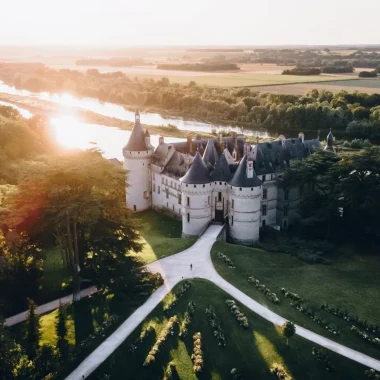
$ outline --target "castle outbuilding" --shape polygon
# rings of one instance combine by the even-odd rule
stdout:
[[[151,146],[149,132],[144,132],[140,122],[140,115],[137,111],[135,124],[127,144],[123,149],[124,161],[124,168],[128,171],[127,178],[126,198],[128,207],[135,211],[140,211],[152,208],[168,214],[177,219],[182,220],[182,237],[199,236],[211,222],[228,223],[228,236],[231,241],[241,244],[249,245],[258,240],[260,227],[265,226],[286,229],[298,216],[299,200],[307,189],[301,187],[289,189],[284,189],[279,186],[278,180],[291,161],[305,158],[322,147],[318,139],[306,140],[301,132],[297,138],[287,139],[283,136],[272,142],[259,143],[253,146],[246,143],[243,136],[234,135],[206,140],[199,138],[194,139],[189,138],[183,142],[166,144],[162,136],[156,149]]]

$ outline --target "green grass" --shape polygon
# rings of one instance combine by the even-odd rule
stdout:
[[[348,310],[350,314],[354,314],[375,324],[380,324],[380,278],[377,271],[380,266],[380,256],[376,255],[347,252],[343,255],[336,254],[330,265],[315,265],[307,264],[294,257],[281,253],[268,252],[257,249],[217,242],[212,249],[212,257],[215,268],[221,276],[255,300],[284,317],[289,319],[296,323],[345,345],[374,357],[379,357],[380,349],[362,340],[350,332],[351,325],[336,317],[320,309],[320,304],[325,302]],[[289,300],[284,297],[280,291],[282,287],[298,294],[319,314],[326,320],[340,328],[341,336],[336,336],[327,331],[291,306]],[[276,305],[271,302],[251,284],[247,282],[247,277],[252,275],[278,295],[281,301],[280,305]],[[236,269],[230,269],[216,257],[218,252],[223,252],[234,262]]]
[[[203,346],[205,367],[200,379],[229,379],[230,370],[236,367],[241,371],[244,379],[274,379],[269,370],[274,363],[282,364],[293,379],[358,379],[363,377],[364,367],[331,352],[327,352],[335,370],[333,374],[327,373],[313,358],[311,352],[313,344],[297,336],[290,339],[290,348],[288,348],[277,327],[240,305],[241,311],[245,313],[249,321],[250,326],[247,330],[239,326],[235,318],[225,304],[225,300],[232,298],[211,283],[204,280],[193,280],[191,288],[171,311],[171,315],[177,315],[182,320],[188,301],[195,302],[196,308],[195,316],[190,326],[188,335],[183,342],[178,337],[178,329],[174,336],[169,336],[166,342],[156,357],[156,362],[147,368],[142,366],[145,358],[168,319],[164,316],[161,303],[117,350],[109,359],[99,367],[91,377],[93,379],[101,379],[103,375],[107,373],[111,375],[110,379],[147,380],[163,379],[163,370],[170,361],[174,361],[178,373],[178,377],[182,380],[195,380],[191,362],[192,346],[192,335],[197,332],[201,332]],[[227,347],[219,347],[213,334],[204,310],[211,304],[214,307],[226,337]],[[145,341],[134,353],[127,352],[129,347],[147,325],[152,325],[156,332]]]
[[[185,239],[181,238],[182,228],[182,223],[166,215],[157,212],[153,210],[149,210],[136,214],[141,224],[140,232],[142,241],[144,245],[142,252],[137,254],[145,264],[182,251],[190,247],[195,242],[195,238]]]
[[[363,79],[349,80],[329,81],[322,83],[327,86],[331,85],[335,86],[352,87],[356,87],[379,88],[380,90],[380,79],[372,78],[374,79]]]

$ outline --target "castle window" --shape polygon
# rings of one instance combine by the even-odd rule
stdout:
[[[143,162],[143,166],[146,166],[144,164]]]
[[[173,181],[171,181],[171,187],[173,187]]]
[[[232,201],[231,208],[234,209],[234,199],[232,199]]]
[[[153,180],[155,180],[155,172],[153,172]]]
[[[262,223],[262,227],[265,227],[266,223],[266,220],[263,220]]]
[[[167,203],[167,209],[168,207],[168,201]]]
[[[153,192],[155,192],[155,183],[153,183]]]
[[[221,202],[222,200],[222,193],[220,192],[218,192],[218,202]]]
[[[219,182],[220,185],[222,185],[222,182]]]
[[[232,227],[234,222],[234,218],[232,215],[231,220],[231,225]]]
[[[165,180],[166,185],[168,185],[168,179]]]
[[[206,185],[203,185],[203,189],[205,186]]]
[[[164,177],[162,177],[162,184],[164,184]]]
[[[266,179],[266,175],[263,175],[262,177],[262,181],[263,183]]]
[[[284,200],[287,201],[289,200],[289,190],[285,190],[284,193]]]
[[[158,194],[160,194],[160,186],[158,186]]]
[[[173,206],[173,213],[175,211],[174,204]]]
[[[240,191],[242,191],[242,188],[239,188]]]
[[[262,216],[266,216],[267,214],[267,205],[262,205]]]
[[[168,200],[169,196],[169,188],[164,189],[166,190],[166,197]]]
[[[208,205],[210,205],[210,196],[208,196]]]
[[[190,222],[190,215],[191,214],[187,213],[187,222]]]
[[[287,229],[287,221],[283,221],[283,229]]]
[[[263,189],[263,194],[262,198],[265,199],[267,199],[267,189]]]
[[[253,188],[251,188],[251,191],[253,191]]]
[[[215,186],[217,183],[218,182],[215,182]]]
[[[133,206],[134,210],[135,212],[136,210],[136,205]]]
[[[196,188],[196,185],[194,185],[194,188]]]
[[[283,215],[285,217],[289,216],[288,215],[288,206],[284,206]]]
[[[190,206],[190,199],[191,198],[187,197],[187,206]]]
[[[182,200],[181,193],[179,193],[178,196],[178,204],[181,204]]]

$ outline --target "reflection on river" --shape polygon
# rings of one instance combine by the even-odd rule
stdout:
[[[91,98],[78,98],[66,93],[57,93],[53,94],[45,92],[35,93],[25,90],[19,90],[12,86],[9,86],[0,81],[0,93],[4,93],[8,94],[26,96],[52,102],[63,106],[80,108],[94,112],[104,116],[112,117],[133,122],[135,116],[133,111],[129,111],[120,105],[104,102]],[[193,121],[187,121],[180,118],[166,118],[157,113],[141,112],[141,119],[144,124],[155,126],[167,125],[169,124],[174,125],[181,130],[197,131],[204,132],[209,132],[222,129],[244,133],[245,135],[258,136],[264,138],[269,137],[268,133],[264,131],[259,131],[245,130],[241,128],[225,125],[217,125]]]

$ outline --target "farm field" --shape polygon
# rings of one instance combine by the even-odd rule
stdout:
[[[163,312],[163,305],[168,305],[173,298],[173,294],[184,285],[179,284],[114,353],[110,358],[97,369],[90,379],[107,379],[150,380],[163,379],[165,369],[171,361],[174,365],[176,374],[169,378],[182,380],[211,379],[217,380],[230,379],[231,369],[237,368],[244,379],[273,379],[270,369],[276,363],[284,367],[291,379],[358,379],[363,377],[365,367],[331,352],[326,352],[334,368],[332,373],[327,372],[321,364],[314,359],[311,352],[313,344],[297,336],[290,339],[290,347],[286,347],[286,341],[281,335],[278,327],[268,322],[238,303],[235,303],[248,319],[248,328],[242,328],[225,303],[229,296],[210,282],[203,280],[191,280],[191,286],[179,300],[177,304],[166,313]],[[143,366],[145,359],[162,332],[170,317],[177,315],[180,323],[174,327],[173,332],[160,341],[164,341],[151,364]],[[191,358],[193,351],[193,334],[201,332],[201,337],[204,367],[201,373],[196,378]],[[226,346],[218,345],[219,341],[214,335],[205,311],[210,305],[213,307],[226,341]],[[191,322],[188,326],[188,335],[181,339],[178,334],[189,302],[195,303],[195,311]],[[131,346],[149,325],[154,329],[132,352]]]
[[[215,267],[220,275],[249,296],[280,315],[306,328],[349,347],[374,357],[379,357],[379,347],[364,341],[349,330],[355,322],[348,322],[320,308],[321,304],[326,303],[347,311],[350,315],[354,315],[375,325],[380,325],[380,306],[378,302],[380,295],[380,279],[377,273],[377,269],[380,264],[380,257],[376,254],[363,252],[347,247],[344,254],[337,251],[329,264],[308,264],[292,256],[283,253],[269,252],[258,249],[217,242],[212,249],[212,259]],[[334,334],[291,305],[291,299],[286,299],[281,291],[282,287],[298,295],[305,300],[304,306],[311,309],[321,318],[341,333]],[[273,303],[251,283],[247,280],[251,275],[273,291],[280,300],[279,304]],[[235,268],[231,269],[217,257],[219,251],[224,253],[233,261]]]

